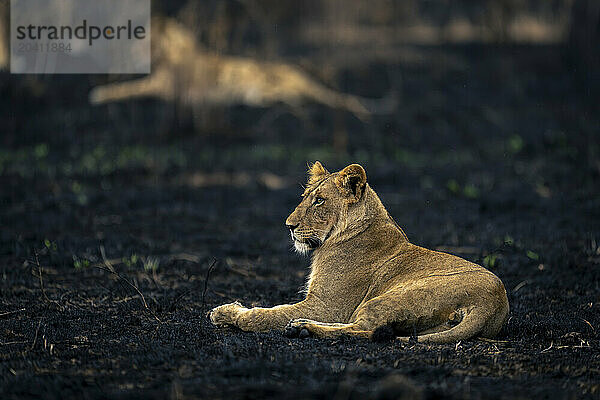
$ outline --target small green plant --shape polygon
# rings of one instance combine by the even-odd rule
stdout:
[[[143,259],[143,263],[144,269],[146,272],[150,272],[155,273],[159,267],[160,261],[157,257],[148,256]]]
[[[460,186],[458,182],[454,179],[449,179],[446,184],[446,188],[452,193],[454,194],[458,194],[460,190]]]
[[[35,146],[33,151],[35,158],[39,159],[44,158],[48,155],[49,150],[47,144],[43,143],[42,143]]]
[[[464,196],[471,199],[475,199],[475,198],[479,197],[479,190],[475,186],[471,184],[466,184],[463,190],[463,192]]]
[[[513,154],[517,154],[518,153],[522,150],[524,146],[524,142],[521,136],[517,134],[515,134],[508,139],[507,146],[509,152]]]
[[[538,261],[540,257],[539,256],[537,253],[531,250],[527,250],[526,253],[527,257],[532,260]]]
[[[497,264],[497,255],[495,254],[490,254],[486,256],[485,256],[483,260],[484,267],[489,268],[494,268]]]
[[[84,190],[84,188],[78,181],[74,181],[71,185],[71,190],[76,196],[77,201],[79,205],[86,205],[88,202],[88,198]]]
[[[454,179],[449,179],[446,184],[446,188],[452,193],[456,195],[461,195],[469,199],[474,199],[479,197],[479,189],[475,185],[471,184],[466,184],[462,189],[459,183]]]
[[[78,194],[82,192],[82,185],[77,181],[73,181],[71,185],[71,189],[74,194]]]
[[[80,258],[76,255],[73,255],[73,265],[75,269],[81,269],[86,268],[90,266],[90,264],[89,260]]]
[[[135,265],[136,265],[139,260],[138,256],[134,253],[129,257],[125,257],[122,259],[123,265],[124,263],[126,267],[131,267]]]
[[[57,246],[56,242],[54,242],[46,238],[45,240],[44,238],[44,245],[46,249],[50,252],[54,252],[57,251]]]

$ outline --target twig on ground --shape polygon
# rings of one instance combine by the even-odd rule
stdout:
[[[106,259],[103,246],[100,246],[100,250],[103,261],[105,266],[98,265],[94,265],[94,267],[111,273],[118,277],[121,280],[127,284],[137,292],[140,297],[142,304],[144,308],[149,309],[145,298],[143,294],[136,285],[135,285],[121,275],[115,270],[110,261]]]
[[[100,246],[100,250],[103,261],[105,266],[97,264],[93,265],[95,268],[103,270],[113,274],[118,277],[120,281],[125,282],[129,286],[135,290],[140,297],[140,300],[145,309],[152,313],[153,317],[160,323],[162,322],[160,319],[152,309],[148,307],[146,300],[143,294],[137,286],[118,273],[114,268],[110,260],[106,259],[103,246]]]
[[[549,347],[541,351],[540,353],[544,353],[548,351],[553,348],[553,341],[551,341],[551,343]]]
[[[521,288],[530,283],[529,280],[525,280],[521,282],[513,288],[512,292],[515,293],[521,289]]]
[[[205,279],[203,292],[202,295],[202,300],[201,307],[203,314],[206,310],[205,309],[205,297],[207,292],[209,279],[210,278],[210,274],[215,266],[218,260],[214,259],[207,271]]]
[[[504,340],[492,339],[480,337],[476,339],[477,340],[490,343],[510,343],[510,341],[508,340]]]
[[[137,286],[132,283],[114,270],[101,266],[97,265],[96,264],[95,268],[103,270],[113,274],[118,277],[120,281],[124,282],[128,285],[135,290],[140,297],[140,300],[145,309],[150,312],[153,316],[159,323],[162,322],[153,310],[148,306],[144,296]]]
[[[43,296],[46,301],[46,302],[55,304],[61,311],[65,309],[64,308],[58,301],[52,300],[47,296],[43,283],[43,269],[39,260],[37,251],[33,248],[35,260],[35,263],[38,268],[38,275],[40,287]]]
[[[582,319],[586,324],[590,326],[594,333],[596,332],[595,328],[594,327],[590,322],[583,318]]]
[[[24,308],[22,308],[17,310],[1,313],[0,314],[0,318],[2,318],[9,315],[21,312],[27,310]]]
[[[176,297],[171,303],[167,309],[169,312],[173,312],[178,301],[181,300],[181,299],[192,291],[192,289],[188,289]]]
[[[114,305],[115,304],[126,303],[132,300],[136,299],[136,296],[127,296],[127,297],[117,300],[113,300]]]
[[[163,262],[168,262],[176,260],[181,260],[190,262],[199,263],[201,259],[201,257],[197,255],[186,253],[176,253],[177,254],[147,256],[147,258],[154,258],[159,259]],[[110,268],[112,268],[116,265],[125,264],[124,258],[107,259],[104,252],[104,247],[100,245],[100,250],[102,258],[102,261],[94,264],[89,265],[92,267],[96,267],[99,265],[110,265]]]
[[[99,248],[102,260],[102,264],[111,270],[111,272],[115,272],[113,265],[114,263],[118,263],[121,262],[121,259],[112,260],[108,260],[106,257],[104,246],[100,245]]]
[[[43,281],[42,272],[43,270],[38,257],[37,251],[34,248],[34,251],[35,261],[38,268],[38,275],[40,286],[42,293],[46,300],[49,300],[45,292],[44,286],[43,285]]]
[[[556,349],[576,349],[591,348],[591,346],[585,342],[581,343],[583,344],[577,345],[569,345],[557,346]]]
[[[245,269],[233,266],[227,266],[228,269],[233,272],[245,277],[250,277],[254,278],[257,276],[253,272],[246,270]]]
[[[34,339],[31,346],[29,350],[31,350],[30,351],[34,349],[37,339],[39,331],[41,325],[42,319],[40,319],[38,323],[34,337]]]
[[[149,309],[148,305],[142,292],[136,286],[121,275],[115,271],[108,268],[102,266],[96,265],[95,268],[114,274],[116,276],[122,281],[135,290],[140,297],[140,300],[145,309]]]

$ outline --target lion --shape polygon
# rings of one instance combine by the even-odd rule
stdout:
[[[295,304],[280,305],[270,308],[246,308],[238,302],[219,306],[209,312],[210,321],[217,326],[235,326],[245,331],[262,332],[272,330],[285,331],[288,336],[331,338],[345,335],[376,339],[384,333],[403,341],[416,337],[417,342],[432,343],[450,343],[477,337],[492,338],[497,335],[507,320],[509,306],[505,287],[499,278],[484,267],[450,254],[430,250],[411,243],[403,231],[390,215],[373,189],[369,186],[364,168],[357,164],[350,165],[338,172],[329,173],[318,160],[309,169],[309,178],[300,203],[286,220],[296,250],[303,254],[313,251],[305,299]]]
[[[236,104],[243,104],[254,107],[268,107],[276,103],[282,103],[296,110],[304,103],[308,101],[316,102],[335,109],[342,109],[352,113],[361,120],[368,120],[372,114],[387,114],[394,111],[396,102],[394,95],[379,99],[369,99],[333,90],[318,82],[295,65],[279,62],[267,62],[245,57],[227,56],[208,51],[198,44],[193,33],[173,19],[156,17],[152,21],[153,32],[152,41],[152,63],[153,71],[149,76],[131,81],[119,82],[98,86],[92,89],[89,95],[90,103],[96,105],[133,98],[153,97],[193,106],[212,105],[220,106]]]

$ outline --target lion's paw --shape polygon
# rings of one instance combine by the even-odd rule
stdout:
[[[209,318],[212,324],[216,326],[221,327],[229,325],[235,325],[240,313],[247,310],[242,304],[236,301],[237,302],[222,305],[217,307],[213,309],[209,312]]]
[[[296,319],[290,321],[285,328],[285,336],[292,338],[298,338],[303,339],[307,337],[312,336],[308,327],[312,321],[305,319]]]

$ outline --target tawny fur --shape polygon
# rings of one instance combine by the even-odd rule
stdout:
[[[141,79],[98,86],[90,92],[89,99],[92,104],[99,104],[140,97],[155,97],[194,106],[244,104],[256,107],[266,107],[279,102],[295,108],[307,101],[317,102],[333,108],[344,109],[354,114],[361,119],[367,119],[373,113],[390,113],[395,107],[395,98],[388,98],[379,100],[365,99],[332,90],[317,82],[299,68],[293,65],[276,62],[265,62],[249,58],[228,56],[211,53],[198,46],[193,33],[172,19],[155,17],[152,21],[152,64],[153,72],[147,77]]]
[[[216,326],[233,325],[247,331],[262,331],[304,328],[317,337],[333,337],[341,335],[353,335],[370,338],[378,327],[391,326],[400,340],[407,340],[416,333],[419,342],[446,343],[477,337],[491,338],[497,335],[507,319],[509,308],[506,292],[501,280],[485,268],[456,256],[426,249],[410,243],[402,230],[389,215],[375,192],[367,183],[364,169],[359,165],[353,164],[336,173],[330,173],[317,161],[309,170],[309,181],[301,202],[286,221],[299,251],[313,250],[311,269],[305,299],[299,303],[282,305],[271,308],[246,308],[237,302],[217,307],[210,312],[210,319]]]
[[[8,27],[9,25],[9,2],[6,0],[0,0],[0,71],[8,69],[9,59],[9,42],[10,44]]]

